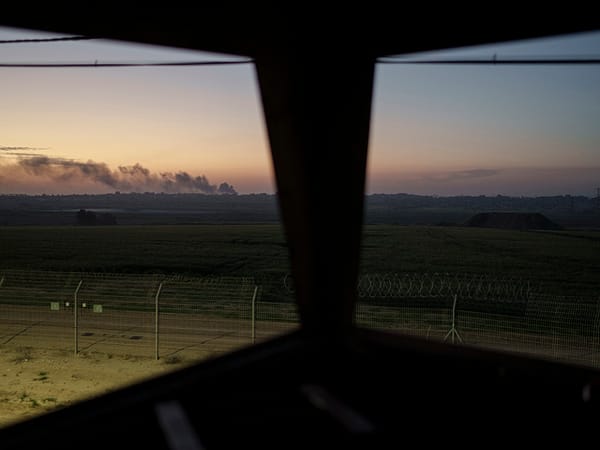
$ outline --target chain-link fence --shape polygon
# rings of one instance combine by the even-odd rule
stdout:
[[[600,295],[591,293],[566,295],[552,294],[554,287],[521,279],[489,275],[447,274],[367,274],[360,277],[358,285],[358,300],[355,316],[355,323],[361,327],[401,332],[427,339],[480,346],[493,349],[520,352],[586,365],[600,367]]]
[[[183,352],[201,357],[231,350],[297,328],[298,319],[291,277],[282,274],[258,281],[251,277],[186,277],[180,276],[49,272],[0,270],[0,344],[71,349],[75,352],[85,351],[165,357]],[[524,279],[464,274],[365,274],[360,277],[357,289],[358,299],[354,322],[361,327],[406,333],[428,339],[522,352],[600,367],[600,298],[596,295],[551,295],[552,289]]]
[[[200,357],[221,353],[255,342],[296,327],[298,320],[294,303],[264,301],[262,297],[269,288],[268,284],[257,285],[253,277],[184,277],[180,276],[84,273],[4,270],[0,272],[0,344],[68,349],[76,353],[84,351],[96,351],[113,354],[165,357],[183,352]]]

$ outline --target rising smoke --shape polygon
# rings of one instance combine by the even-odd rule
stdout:
[[[110,187],[116,190],[127,192],[155,192],[178,193],[229,194],[237,194],[233,186],[225,182],[221,183],[219,186],[211,184],[205,176],[193,176],[184,171],[154,173],[138,163],[132,166],[119,166],[117,170],[111,170],[106,164],[92,161],[80,162],[72,160],[42,156],[37,156],[19,159],[15,164],[26,173],[31,176],[47,178],[59,182],[91,182]]]

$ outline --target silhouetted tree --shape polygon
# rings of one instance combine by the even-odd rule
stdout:
[[[80,209],[77,215],[77,224],[80,225],[90,226],[97,225],[116,225],[117,223],[116,217],[112,214],[108,213],[97,215],[92,211],[88,211],[84,209]]]
[[[78,213],[77,214],[77,221],[78,225],[85,225],[87,226],[92,225],[96,225],[97,219],[97,218],[95,213],[91,211],[87,211],[84,209],[80,209]]]

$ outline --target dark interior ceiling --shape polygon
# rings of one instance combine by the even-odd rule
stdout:
[[[287,235],[302,325],[301,332],[233,354],[0,431],[1,448],[106,448],[118,443],[124,447],[145,448],[168,447],[156,418],[156,408],[175,399],[182,404],[196,432],[213,448],[235,448],[230,441],[242,440],[246,447],[269,448],[312,448],[326,442],[346,448],[376,448],[377,441],[357,439],[355,430],[343,426],[321,402],[307,401],[306,391],[332,393],[331,411],[346,403],[369,419],[375,430],[394,437],[393,443],[434,440],[437,444],[456,434],[465,439],[460,426],[483,427],[494,439],[507,433],[506,420],[493,420],[510,407],[512,421],[508,430],[520,429],[539,439],[538,428],[529,426],[531,417],[598,416],[582,392],[597,392],[597,372],[511,356],[355,330],[351,322],[359,262],[367,150],[375,58],[380,56],[600,29],[600,18],[590,11],[548,10],[542,16],[487,2],[478,8],[461,9],[437,6],[378,8],[374,5],[340,9],[335,14],[286,4],[286,13],[258,7],[140,8],[133,10],[86,5],[66,12],[35,5],[16,13],[3,10],[0,25],[244,55],[255,58],[258,82],[272,151],[283,222]],[[456,403],[464,408],[454,416]],[[278,432],[287,435],[281,442]]]
[[[301,321],[304,328],[338,337],[351,330],[361,243],[366,164],[374,77],[375,57],[600,29],[600,18],[589,9],[547,8],[543,13],[490,3],[468,7],[403,4],[393,6],[359,5],[335,10],[289,4],[280,7],[226,5],[177,8],[139,6],[135,7],[81,6],[60,10],[54,4],[13,9],[3,12],[0,21],[2,25],[184,48],[249,56],[254,60],[273,160],[282,219],[290,251],[290,257]]]
[[[483,6],[466,8],[426,5],[417,7],[411,4],[381,7],[361,5],[341,8],[333,12],[317,8],[287,6],[278,8],[259,6],[225,6],[165,8],[141,6],[133,9],[100,7],[70,8],[66,11],[45,6],[36,7],[34,16],[30,9],[4,12],[0,20],[0,24],[11,26],[169,46],[259,57],[266,52],[299,52],[314,51],[329,52],[333,57],[337,54],[353,54],[373,57],[552,35],[598,29],[599,22],[591,11],[562,9],[558,11],[548,8],[543,13],[487,3]]]
[[[132,9],[87,6],[63,11],[37,5],[33,16],[30,10],[3,13],[0,24],[57,32],[248,56],[254,58],[264,114],[272,153],[282,218],[289,246],[292,271],[297,287],[297,299],[304,328],[316,328],[329,335],[337,335],[351,327],[359,260],[366,164],[375,57],[591,30],[600,28],[600,22],[591,11],[547,10],[543,14],[487,3],[482,8],[404,4],[393,6],[358,5],[335,10],[288,4],[276,8],[252,5],[199,6],[182,8],[139,7]],[[332,203],[323,193],[333,195],[338,201]]]

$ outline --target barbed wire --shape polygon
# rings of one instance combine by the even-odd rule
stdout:
[[[507,298],[514,299],[527,299],[531,290],[531,282],[520,278],[513,278],[487,274],[473,274],[426,273],[422,274],[365,274],[359,278],[358,289],[359,298],[419,297],[424,298],[446,297],[456,295],[463,299],[477,299],[481,300]]]
[[[202,349],[210,341],[212,351],[230,350],[233,345],[248,343],[294,329],[299,322],[296,304],[262,300],[262,288],[251,277],[170,275],[153,273],[145,274],[127,274],[0,269],[0,324],[7,331],[0,343],[18,345],[23,337],[38,345],[77,347],[77,338],[73,341],[73,325],[78,320],[80,348],[124,353],[159,354],[155,338],[160,333],[160,352],[195,347]],[[566,296],[523,278],[491,274],[445,273],[374,273],[361,275],[357,288],[361,301],[357,302],[354,319],[357,326],[381,330],[391,330],[444,342],[453,331],[466,344],[523,352],[600,367],[600,299],[596,290],[592,296]],[[273,286],[278,293],[293,292],[293,278],[282,273]],[[369,300],[377,298],[402,298],[401,302]],[[160,316],[160,331],[155,319]]]
[[[363,299],[370,298],[384,299],[393,298],[432,298],[458,296],[462,299],[493,300],[500,299],[527,300],[532,291],[540,289],[540,283],[533,283],[527,279],[486,274],[442,273],[393,273],[389,274],[364,274],[359,277],[357,285],[358,297]],[[284,288],[290,293],[294,292],[292,277],[287,273],[283,279]]]

